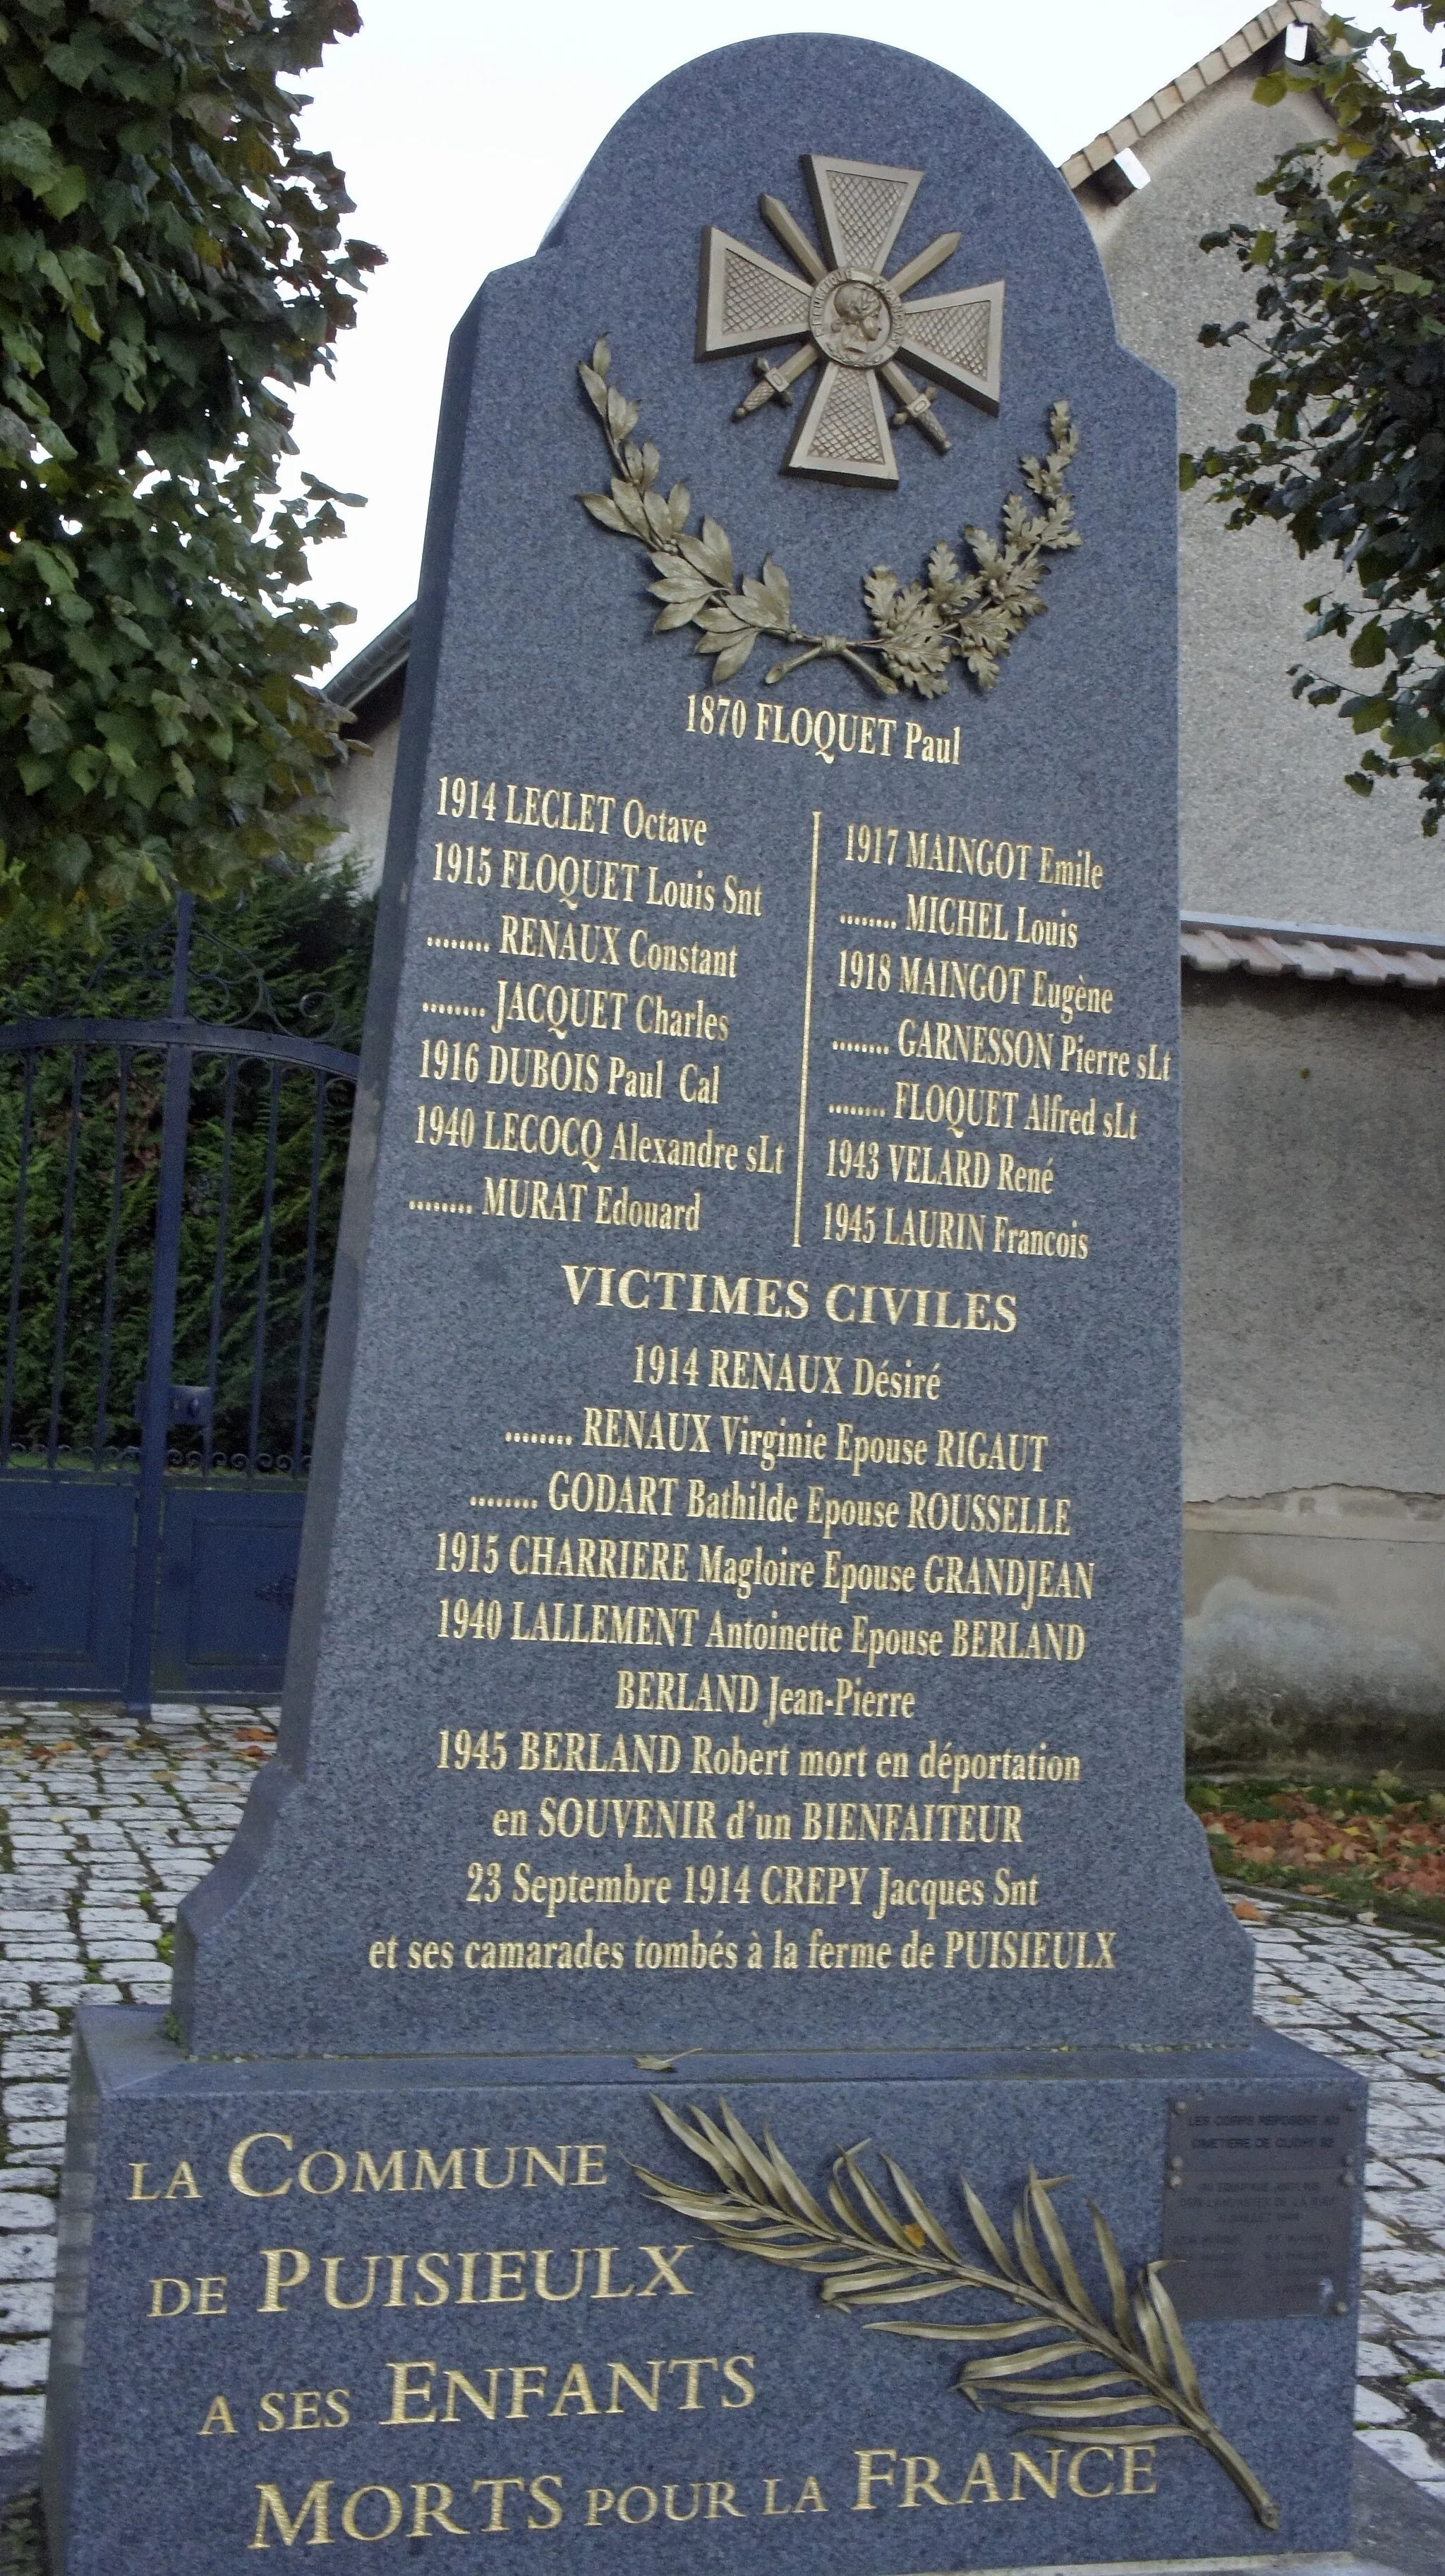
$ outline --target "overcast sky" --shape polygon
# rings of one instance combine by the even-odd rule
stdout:
[[[1247,21],[1249,0],[913,0],[908,12],[844,0],[732,0],[724,9],[680,0],[405,0],[363,0],[363,32],[335,46],[311,81],[307,137],[344,167],[357,211],[348,228],[383,247],[390,263],[369,284],[357,327],[339,343],[335,381],[320,380],[296,404],[300,465],[339,487],[369,496],[346,536],[314,557],[315,590],[356,607],[338,659],[346,660],[410,603],[415,593],[443,363],[450,330],[488,271],[528,256],[607,131],[634,99],[682,62],[725,43],[763,34],[819,30],[902,43],[960,73],[999,101],[1057,162],[1083,145]],[[1354,12],[1363,23],[1385,24],[1389,0],[1367,0]]]

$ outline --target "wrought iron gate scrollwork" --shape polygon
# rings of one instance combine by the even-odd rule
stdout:
[[[257,1011],[256,976],[231,961],[251,990],[227,990],[214,939],[193,976],[191,898],[177,904],[168,1012],[152,1018],[32,1017],[0,1027],[0,1229],[9,1217],[0,1442],[0,1687],[59,1695],[121,1692],[139,1708],[159,1689],[236,1694],[276,1688],[284,1656],[357,1057],[322,1037],[190,1016],[192,994]]]

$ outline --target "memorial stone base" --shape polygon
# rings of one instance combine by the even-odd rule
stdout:
[[[1346,2567],[1363,2086],[1263,2027],[1245,2049],[686,2057],[663,2069],[616,2057],[187,2061],[152,2010],[82,2012],[67,2159],[46,2464],[51,2543],[68,2576],[212,2576],[324,2546],[337,2570],[421,2558],[470,2570],[673,2571],[680,2549],[698,2575],[905,2575],[919,2569]],[[845,2313],[824,2305],[815,2279],[735,2251],[654,2198],[636,2168],[709,2192],[717,2182],[668,2132],[653,2097],[683,2116],[728,2102],[753,2139],[769,2133],[819,2201],[841,2149],[885,2191],[883,2156],[901,2167],[962,2256],[991,2265],[959,2194],[963,2172],[1006,2242],[1031,2166],[1046,2180],[1084,2283],[1105,2318],[1111,2301],[1087,2203],[1106,2216],[1130,2275],[1163,2249],[1208,2414],[1279,2511],[1268,2529],[1218,2460],[1148,2407],[1087,2441],[956,2391],[959,2364],[989,2347],[880,2335],[880,2322],[1017,2322],[1021,2309],[982,2291]]]

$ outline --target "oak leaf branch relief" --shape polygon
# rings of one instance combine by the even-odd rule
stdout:
[[[1045,2438],[1065,2444],[1189,2439],[1201,2446],[1235,2484],[1264,2529],[1278,2528],[1278,2506],[1208,2413],[1197,2371],[1158,2262],[1143,2264],[1131,2284],[1107,2219],[1090,2203],[1093,2230],[1109,2293],[1108,2318],[1090,2296],[1051,2196],[1060,2178],[1041,2179],[1032,2167],[1012,2221],[1012,2249],[964,2176],[959,2187],[982,2260],[962,2253],[899,2165],[883,2154],[892,2200],[868,2176],[859,2146],[836,2157],[823,2206],[804,2185],[768,2130],[758,2142],[724,2101],[715,2120],[693,2106],[690,2122],[654,2096],[654,2107],[674,2138],[709,2170],[713,2187],[694,2189],[637,2167],[639,2178],[658,2202],[726,2248],[818,2277],[825,2304],[852,2312],[925,2303],[973,2290],[1003,2298],[1022,2316],[986,2322],[916,2322],[870,2316],[867,2330],[975,2350],[963,2361],[955,2386],[978,2408],[989,2400]]]
[[[757,576],[735,577],[731,542],[719,523],[704,513],[699,530],[690,533],[691,494],[681,482],[661,490],[659,450],[635,436],[641,408],[610,381],[611,352],[602,338],[578,373],[598,417],[615,470],[608,491],[577,496],[598,525],[643,546],[657,575],[649,591],[662,604],[653,631],[697,627],[696,653],[712,659],[715,686],[733,678],[763,636],[779,638],[788,649],[764,673],[772,685],[815,658],[838,658],[885,696],[905,689],[927,699],[947,692],[952,661],[960,660],[981,690],[992,688],[1014,640],[1046,607],[1041,584],[1047,558],[1081,543],[1064,477],[1080,443],[1066,400],[1051,406],[1047,455],[1020,459],[1021,475],[1037,507],[1018,492],[1006,496],[999,539],[977,526],[963,529],[968,564],[943,540],[931,550],[924,577],[904,583],[888,566],[875,566],[861,584],[873,632],[861,638],[814,632],[795,621],[789,577],[770,556]]]

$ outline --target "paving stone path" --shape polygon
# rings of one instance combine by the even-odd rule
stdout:
[[[1361,2439],[1445,2506],[1445,1942],[1392,1928],[1368,1926],[1262,1898],[1256,1905],[1257,2011],[1277,2029],[1365,2075],[1371,2083],[1356,2420]]]
[[[54,2270],[55,2195],[62,2155],[70,2025],[77,2000],[168,2004],[170,1929],[178,1901],[232,1839],[253,1771],[272,1746],[276,1711],[248,1706],[164,1706],[143,1722],[118,1711],[38,1702],[0,1702],[0,2454],[30,2452],[39,2446]],[[1445,1941],[1346,1921],[1257,1894],[1248,1907],[1258,1955],[1257,2008],[1275,2026],[1372,2080],[1357,2422],[1364,2440],[1445,2506]]]
[[[273,1744],[275,1711],[226,1706],[157,1708],[144,1723],[119,1711],[35,1702],[0,1702],[0,2454],[33,2451],[39,2445],[54,2273],[56,2191],[62,2157],[71,2024],[76,2000],[168,2004],[170,1929],[178,1902],[229,1843],[241,1816],[250,1776]]]

